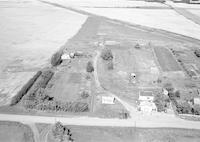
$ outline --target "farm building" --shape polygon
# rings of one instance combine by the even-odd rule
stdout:
[[[200,105],[200,98],[196,97],[192,100],[194,100],[194,104],[199,105]]]
[[[141,101],[139,105],[139,110],[145,113],[151,113],[153,111],[157,111],[157,109],[155,103],[146,101]]]
[[[114,104],[115,98],[111,96],[102,96],[102,104]]]
[[[69,54],[66,54],[66,53],[62,55],[61,58],[63,60],[69,60],[70,58]]]
[[[149,91],[141,91],[139,94],[139,101],[146,101],[153,102],[154,96],[153,97],[153,92]]]
[[[153,111],[157,111],[157,109],[155,103],[153,102],[154,98],[153,92],[151,91],[141,91],[139,94],[139,104],[138,109],[143,112],[148,114],[152,112]]]

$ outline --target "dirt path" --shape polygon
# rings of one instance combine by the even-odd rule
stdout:
[[[40,137],[40,141],[43,142],[48,142],[48,136],[51,130],[52,125],[51,125],[47,127],[41,132]]]
[[[34,122],[30,122],[29,124],[28,122],[29,127],[31,128],[34,135],[34,138],[35,142],[43,142],[41,141],[40,140],[40,136],[37,128]]]

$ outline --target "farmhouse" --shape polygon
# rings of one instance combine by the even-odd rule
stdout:
[[[146,113],[151,113],[153,111],[157,111],[157,109],[155,103],[153,102],[154,98],[153,92],[149,91],[141,91],[139,94],[139,104],[138,109],[143,112]]]
[[[139,101],[146,101],[153,102],[154,96],[153,97],[153,92],[149,91],[141,91],[139,94]]]
[[[139,110],[146,113],[151,113],[153,111],[157,111],[156,105],[152,102],[144,101],[142,101],[141,103],[140,101]]]

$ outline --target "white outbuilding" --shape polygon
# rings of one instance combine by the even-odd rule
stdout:
[[[111,96],[102,96],[102,104],[114,104],[115,98]]]
[[[70,55],[66,53],[62,55],[61,58],[63,60],[69,60],[70,59]]]

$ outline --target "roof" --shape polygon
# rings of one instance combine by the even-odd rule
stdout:
[[[141,91],[140,94],[140,96],[153,96],[153,92],[151,91]]]
[[[102,104],[114,104],[114,100],[115,98],[111,96],[102,96]]]
[[[200,104],[200,98],[194,98],[194,104]]]

